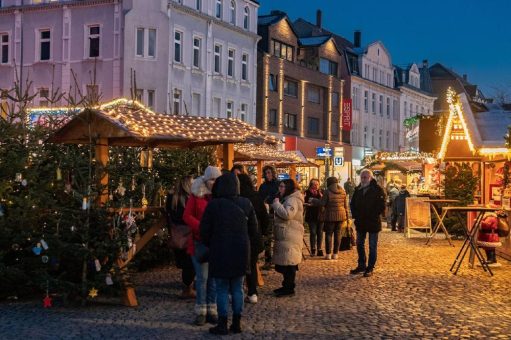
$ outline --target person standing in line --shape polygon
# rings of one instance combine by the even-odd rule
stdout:
[[[218,322],[218,317],[216,301],[216,290],[214,280],[208,280],[208,262],[201,263],[195,255],[195,249],[196,243],[200,242],[200,222],[205,209],[212,197],[211,192],[216,179],[221,176],[221,171],[218,167],[208,166],[203,176],[195,179],[192,184],[192,193],[187,202],[183,216],[183,220],[191,228],[191,234],[189,239],[187,251],[191,258],[195,269],[196,277],[196,300],[195,309],[196,317],[194,323],[199,326],[203,325],[207,322],[214,324]]]
[[[254,189],[250,176],[246,174],[239,174],[238,178],[240,185],[240,196],[249,199],[255,211],[258,223],[258,227],[257,232],[254,236],[250,238],[251,251],[250,262],[250,272],[246,277],[248,289],[248,302],[254,304],[258,302],[257,286],[258,282],[257,274],[258,270],[258,259],[259,255],[264,249],[261,235],[267,233],[269,219],[266,207],[263,201]]]
[[[259,188],[258,193],[262,200],[270,205],[269,210],[269,218],[270,216],[267,233],[264,236],[265,258],[265,264],[262,268],[268,270],[271,268],[272,258],[272,244],[273,240],[274,218],[273,219],[274,213],[271,204],[279,192],[279,183],[277,179],[277,175],[276,170],[273,166],[267,166],[263,167],[263,171],[264,181]]]
[[[399,195],[399,191],[397,188],[396,184],[389,186],[389,189],[387,193],[388,197],[388,204],[387,223],[390,224],[391,228],[392,231],[396,231],[396,225],[397,217],[394,210],[395,206],[395,200]]]
[[[397,227],[399,232],[404,232],[406,204],[406,198],[411,196],[407,189],[407,185],[401,185],[401,187],[398,195],[394,201],[393,211],[392,230],[395,231],[396,229],[396,221],[397,223]]]
[[[250,249],[252,240],[257,238],[258,231],[256,214],[249,199],[239,196],[240,191],[238,177],[230,172],[219,177],[213,187],[213,198],[206,208],[200,224],[201,240],[210,249],[209,262],[209,278],[215,280],[217,292],[218,324],[210,329],[210,333],[220,335],[226,335],[230,332],[235,333],[241,333],[241,316],[243,308],[243,286],[244,276],[250,272]],[[227,330],[229,293],[232,298],[233,320],[231,327]]]
[[[322,244],[323,242],[323,221],[319,221],[320,215],[320,207],[315,206],[310,203],[313,198],[319,200],[322,198],[322,194],[319,188],[320,184],[318,179],[310,179],[309,186],[305,193],[305,202],[306,206],[305,211],[305,220],[309,226],[310,240],[311,252],[311,256],[316,256],[316,248],[317,250],[317,256],[323,256]]]
[[[373,176],[373,173],[367,169],[363,169],[360,175],[361,183],[356,188],[350,205],[357,233],[357,241],[358,264],[356,268],[350,271],[350,274],[364,273],[365,278],[371,276],[373,273],[377,258],[377,249],[378,235],[382,228],[381,223],[381,215],[385,209],[385,194],[383,189],[377,183]],[[367,263],[366,261],[365,242],[367,234],[369,234],[369,258]]]
[[[290,179],[285,179],[279,185],[279,197],[275,198],[272,204],[275,214],[275,243],[273,260],[275,264],[275,270],[283,275],[282,287],[273,291],[277,297],[291,296],[295,294],[295,280],[298,267],[302,260],[302,246],[304,233],[303,220],[303,207],[304,199],[294,180]]]
[[[236,165],[235,163],[231,169],[231,172],[235,174],[235,175],[244,174],[246,173],[245,168],[242,164],[236,163]]]
[[[355,184],[352,178],[348,178],[344,184],[344,189],[346,193],[349,197],[349,199],[351,199],[353,195],[355,188]]]
[[[173,192],[169,193],[166,200],[166,209],[168,225],[184,225],[186,224],[183,219],[183,215],[188,198],[191,193],[191,189],[193,178],[192,176],[184,176],[176,181]],[[173,248],[177,267],[182,270],[182,282],[184,286],[182,291],[181,298],[185,299],[190,298],[195,298],[196,294],[193,286],[193,282],[195,277],[195,270],[190,256],[186,251],[186,249],[181,249]]]
[[[345,191],[339,186],[337,177],[329,177],[327,180],[327,188],[320,200],[313,198],[311,199],[311,203],[316,206],[320,206],[325,207],[324,216],[325,245],[326,251],[325,260],[336,259],[337,260],[341,237],[341,226],[348,221],[348,199]],[[333,252],[332,249],[332,234],[333,236]]]

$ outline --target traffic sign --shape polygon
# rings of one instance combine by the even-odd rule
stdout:
[[[343,157],[334,157],[334,165],[337,166],[343,166]]]

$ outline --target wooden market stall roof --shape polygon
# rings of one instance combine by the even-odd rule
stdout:
[[[118,99],[92,109],[84,109],[51,136],[48,141],[55,143],[84,144],[89,142],[89,120],[91,124],[91,130],[94,138],[106,138],[111,146],[179,147],[188,147],[234,143],[252,143],[256,144],[269,143],[276,143],[276,139],[265,132],[247,123],[237,119],[214,118],[189,116],[180,116],[156,113],[137,102],[125,99]]]
[[[288,151],[278,150],[275,145],[263,144],[258,145],[250,143],[244,144],[234,144],[234,160],[240,162],[249,162],[264,161],[265,163],[286,165],[305,166],[313,166],[317,167],[317,165],[308,161],[300,151]]]

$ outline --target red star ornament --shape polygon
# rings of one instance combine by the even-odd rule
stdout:
[[[52,307],[52,299],[47,295],[43,300],[43,307],[46,308]]]

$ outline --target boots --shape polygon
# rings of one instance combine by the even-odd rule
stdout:
[[[229,329],[230,331],[231,332],[236,334],[242,332],[241,325],[241,315],[233,315],[233,321]]]
[[[213,334],[220,335],[226,335],[228,334],[227,321],[227,317],[223,316],[219,316],[218,319],[218,323],[216,326],[209,329],[209,332]]]

